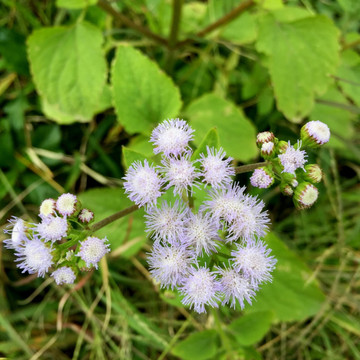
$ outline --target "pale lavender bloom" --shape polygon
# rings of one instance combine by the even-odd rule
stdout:
[[[235,176],[235,171],[231,164],[232,158],[230,157],[224,159],[226,155],[225,151],[221,147],[218,151],[214,148],[209,148],[207,145],[207,156],[200,154],[201,158],[200,162],[202,166],[203,170],[201,174],[204,178],[202,181],[214,188],[222,187],[228,184],[232,181],[231,176]]]
[[[316,120],[318,121],[311,121],[305,124],[304,127],[305,131],[311,139],[313,139],[317,144],[322,145],[326,143],[330,140],[330,130],[328,126],[324,123],[320,121]]]
[[[150,272],[156,281],[160,282],[162,287],[169,287],[173,288],[178,285],[181,279],[188,274],[191,263],[194,261],[195,257],[194,252],[188,249],[187,244],[180,244],[179,242],[175,242],[171,245],[167,244],[163,245],[159,242],[155,242],[151,252],[148,257],[148,261],[150,268]]]
[[[53,258],[51,253],[53,249],[49,247],[38,237],[34,237],[33,239],[26,239],[24,243],[16,248],[15,256],[18,258],[14,262],[21,262],[16,266],[21,269],[22,269],[22,273],[27,272],[30,274],[38,273],[38,277],[44,277],[53,263]]]
[[[63,266],[54,271],[51,275],[54,279],[57,285],[66,284],[73,284],[76,278],[76,276],[74,272],[71,268],[67,266]]]
[[[151,237],[155,240],[160,241],[167,241],[171,243],[180,239],[183,235],[189,209],[186,205],[178,200],[177,199],[172,207],[171,203],[162,200],[160,207],[152,207],[147,209],[145,216],[146,231],[150,233]]]
[[[150,140],[154,145],[154,153],[157,154],[161,152],[167,157],[171,155],[175,156],[179,156],[188,149],[188,144],[193,138],[193,134],[194,130],[188,125],[186,121],[177,119],[169,119],[171,120],[166,120],[159,124],[153,131],[151,135]]]
[[[49,198],[50,199],[46,199],[41,203],[39,211],[39,216],[42,218],[51,215],[55,215],[56,203],[57,202],[53,199]]]
[[[184,190],[192,190],[193,186],[198,187],[198,183],[196,179],[199,175],[199,173],[195,167],[190,159],[190,153],[186,153],[186,154],[179,158],[165,158],[160,162],[164,165],[159,169],[163,174],[165,181],[169,183],[165,187],[166,190],[173,186],[174,186],[173,193],[181,195]]]
[[[237,212],[230,224],[228,229],[229,235],[226,240],[230,242],[235,241],[240,238],[244,240],[248,240],[252,239],[256,237],[261,238],[267,233],[268,229],[268,225],[270,222],[267,211],[263,211],[264,206],[264,202],[256,197],[249,195],[244,196],[236,209]]]
[[[66,218],[61,218],[63,217],[48,215],[50,216],[43,217],[41,222],[35,226],[35,229],[39,234],[41,238],[54,242],[54,241],[61,240],[62,238],[67,236],[68,224]]]
[[[74,214],[76,210],[76,207],[78,200],[76,196],[70,193],[66,193],[59,196],[59,197],[56,202],[56,208],[59,213],[64,216],[70,216]]]
[[[136,161],[130,166],[124,179],[125,180],[124,185],[125,193],[127,193],[130,200],[134,201],[139,207],[141,207],[147,204],[155,204],[158,197],[162,195],[161,188],[163,184],[163,181],[159,175],[153,167],[149,166],[147,160],[144,160],[144,166],[140,161]]]
[[[95,237],[87,237],[84,241],[80,243],[80,250],[77,255],[85,262],[87,267],[90,267],[92,264],[97,270],[98,266],[98,263],[101,259],[106,253],[110,252],[110,245],[106,238],[102,239]]]
[[[297,149],[296,149],[289,143],[289,145],[284,153],[279,155],[278,156],[282,165],[284,168],[283,172],[294,174],[296,169],[301,168],[305,171],[304,166],[307,160],[306,159],[307,155],[305,151],[304,150],[300,150],[301,146],[301,142],[299,140],[297,143]]]
[[[238,249],[231,252],[233,267],[237,272],[241,272],[250,279],[251,284],[256,285],[265,282],[272,282],[272,277],[271,273],[274,269],[277,261],[274,257],[270,255],[271,250],[260,240],[256,241],[251,240],[244,245],[236,244],[237,248]]]
[[[226,268],[224,269],[217,267],[217,272],[221,277],[219,281],[221,285],[224,296],[223,305],[230,303],[230,306],[235,309],[237,299],[239,303],[242,310],[243,309],[246,301],[251,305],[252,303],[252,299],[255,295],[258,288],[257,286],[250,283],[249,279],[242,274],[238,272],[231,268]]]
[[[4,230],[4,234],[5,233],[12,236],[8,239],[6,239],[3,241],[7,249],[15,249],[23,243],[27,238],[27,227],[24,221],[20,218],[14,216],[8,221],[9,223],[6,230]]]
[[[194,214],[190,211],[188,216],[188,220],[186,224],[185,230],[184,237],[189,244],[193,246],[197,255],[201,255],[204,249],[206,254],[210,254],[217,251],[217,247],[219,246],[218,241],[222,239],[218,236],[219,225],[218,221],[213,219],[210,213],[205,213],[201,212]]]
[[[205,305],[217,308],[221,289],[221,285],[216,279],[216,274],[205,267],[200,267],[196,268],[192,267],[189,272],[189,275],[183,279],[182,283],[179,287],[180,293],[185,296],[181,302],[185,305],[189,305],[191,310],[193,308],[196,312],[201,313],[206,312]]]
[[[250,182],[252,186],[259,188],[267,188],[273,184],[274,182],[274,178],[263,169],[259,168],[260,169],[255,169],[251,177],[250,178]]]
[[[237,216],[242,207],[243,202],[245,198],[244,192],[246,187],[241,187],[235,183],[223,188],[210,190],[208,193],[210,199],[204,202],[201,206],[200,210],[207,210],[218,220],[224,219],[228,222],[232,222]]]

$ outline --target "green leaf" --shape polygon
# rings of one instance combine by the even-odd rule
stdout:
[[[176,117],[181,107],[181,100],[179,91],[172,81],[166,74],[162,72],[158,65],[134,48],[126,46],[120,46],[117,50],[116,57],[113,63],[112,70],[112,78],[113,92],[115,107],[119,122],[124,125],[126,131],[132,134],[138,132],[149,134],[154,125],[162,121],[167,118]]]
[[[256,39],[257,33],[257,25],[255,19],[253,15],[247,12],[245,12],[233,21],[227,25],[223,27],[220,36],[223,38],[233,42],[237,44],[247,44],[252,42]]]
[[[212,357],[216,354],[218,347],[218,336],[216,330],[205,330],[197,333],[193,333],[184,340],[180,342],[174,347],[172,351],[173,355],[177,356],[184,360],[204,360],[208,359]]]
[[[339,81],[339,85],[345,94],[351,99],[352,99],[357,106],[360,107],[360,63],[354,66],[350,66],[343,62],[339,68],[337,75],[340,79]]]
[[[94,5],[97,3],[97,0],[56,0],[56,6],[58,7],[72,9],[79,9],[84,8],[89,6]]]
[[[101,47],[102,41],[102,32],[91,24],[84,22],[68,27],[61,27],[43,28],[35,31],[28,39],[28,50],[32,74],[37,90],[43,99],[45,112],[53,114],[52,118],[63,123],[78,121],[90,121],[97,110],[105,83],[107,70],[104,55]]]
[[[136,254],[146,241],[145,228],[143,216],[144,214],[143,208],[131,214],[119,219],[96,232],[97,236],[102,237],[106,236],[109,240],[111,247],[111,251],[114,251],[121,246],[127,244],[132,244],[134,246],[126,247],[126,251],[120,254],[125,257],[129,257]],[[115,188],[100,188],[90,190],[80,194],[79,198],[83,206],[94,212],[96,222],[101,220],[111,215],[132,205],[133,204],[124,193],[123,189]]]
[[[130,149],[124,146],[122,146],[122,151],[124,164],[126,168],[130,168],[128,167],[135,161],[139,161],[143,162],[144,160],[148,160],[151,165],[151,160],[150,160],[144,155],[136,151]]]
[[[271,15],[266,15],[260,20],[257,50],[268,55],[267,64],[273,85],[278,108],[291,121],[298,122],[310,113],[314,105],[315,96],[324,94],[332,80],[329,74],[334,74],[337,66],[339,57],[338,30],[326,16],[316,16],[285,23],[280,23]]]
[[[218,133],[216,128],[211,128],[208,132],[204,137],[200,144],[193,154],[192,156],[192,160],[195,160],[200,158],[200,154],[204,153],[205,155],[207,152],[206,150],[207,146],[216,148],[217,150],[219,147],[219,138]]]
[[[274,234],[271,233],[266,236],[265,241],[272,250],[271,255],[275,256],[278,262],[273,273],[273,281],[261,287],[256,296],[256,299],[251,306],[246,307],[246,312],[269,311],[274,311],[274,321],[300,321],[316,314],[320,309],[325,299],[324,295],[321,291],[315,279],[312,277],[313,273],[296,254],[289,250],[285,244]]]
[[[233,321],[228,327],[228,328],[232,333],[235,337],[236,341],[243,346],[248,346],[256,343],[261,340],[268,331],[271,325],[274,316],[272,311],[260,311],[262,312],[257,312],[246,314]]]
[[[189,118],[193,127],[196,131],[196,136],[194,141],[196,145],[201,145],[199,140],[204,137],[211,127],[217,127],[221,147],[222,146],[228,155],[233,157],[242,161],[247,161],[253,158],[257,155],[256,139],[256,130],[252,123],[244,116],[243,112],[230,101],[222,98],[214,94],[207,94],[191,103],[186,110],[186,114]]]

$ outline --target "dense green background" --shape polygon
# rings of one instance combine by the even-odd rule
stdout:
[[[218,142],[239,164],[260,161],[254,138],[257,132],[271,129],[280,139],[296,141],[301,125],[308,120],[320,120],[328,124],[332,132],[331,143],[308,155],[324,169],[324,181],[320,186],[320,197],[313,209],[301,212],[295,210],[291,200],[281,195],[277,187],[263,191],[249,190],[265,199],[273,223],[271,233],[265,238],[278,260],[273,283],[263,287],[253,305],[242,312],[225,308],[201,316],[183,308],[176,293],[161,290],[149,277],[145,258],[150,245],[145,236],[141,210],[98,231],[100,235],[108,235],[113,250],[97,272],[85,274],[74,289],[56,286],[51,280],[20,275],[11,252],[2,248],[0,255],[0,356],[16,359],[326,359],[360,359],[360,276],[359,272],[360,248],[360,146],[359,125],[360,103],[360,2],[356,0],[246,0],[211,0],[207,1],[147,0],[100,1],[92,0],[2,0],[0,7],[0,223],[3,228],[12,214],[37,222],[38,207],[43,199],[68,191],[78,194],[83,204],[93,209],[98,220],[130,205],[121,188],[123,172],[133,160],[153,156],[148,137],[154,126],[165,118],[178,117],[186,119],[196,131],[193,147]],[[249,173],[237,177],[243,185],[248,184]]]

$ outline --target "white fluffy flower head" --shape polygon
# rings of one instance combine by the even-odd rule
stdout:
[[[51,275],[54,279],[57,285],[66,284],[73,284],[76,278],[76,276],[74,272],[70,267],[64,266],[60,268],[59,268],[52,273]]]
[[[274,182],[274,178],[263,169],[259,168],[260,169],[255,169],[251,177],[250,178],[250,182],[252,186],[259,188],[267,188],[271,186]]]
[[[42,238],[53,242],[61,239],[67,236],[68,224],[66,218],[61,218],[63,217],[48,215],[50,216],[43,217],[42,222],[36,225],[36,230]]]
[[[79,220],[83,223],[88,223],[94,219],[94,213],[88,209],[85,208],[81,210],[78,216]]]
[[[210,185],[214,188],[218,188],[228,184],[232,181],[231,176],[235,176],[235,171],[231,165],[232,157],[225,159],[226,153],[221,147],[218,151],[214,148],[207,147],[207,156],[201,153],[201,158],[200,162],[203,169],[202,174],[204,178],[203,182]]]
[[[28,238],[22,246],[17,248],[15,254],[18,257],[15,261],[20,263],[16,266],[24,271],[21,272],[27,272],[30,274],[38,273],[38,277],[44,277],[53,263],[53,258],[51,252],[52,248],[45,245],[45,243],[35,236],[34,238],[30,240]]]
[[[21,218],[13,217],[9,220],[9,224],[7,228],[3,232],[12,236],[8,239],[4,240],[5,247],[9,249],[15,249],[23,243],[27,238],[27,227],[25,223]]]
[[[155,146],[154,151],[155,154],[162,153],[167,157],[171,155],[176,156],[180,155],[187,150],[189,142],[193,139],[193,135],[194,130],[188,125],[186,121],[177,119],[169,119],[171,120],[166,120],[159,124],[152,132],[150,140]]]
[[[106,238],[102,239],[95,237],[89,237],[80,243],[80,250],[77,255],[85,262],[87,267],[90,267],[92,264],[97,270],[98,266],[98,263],[101,259],[106,253],[110,252],[110,245],[108,243]]]
[[[70,193],[66,193],[59,196],[59,197],[56,202],[56,208],[59,213],[64,216],[70,216],[74,214],[76,210],[76,205],[78,201],[76,196]]]
[[[301,150],[300,151],[301,146],[301,142],[299,140],[297,144],[297,149],[293,148],[295,147],[291,145],[289,141],[289,145],[284,153],[279,155],[278,156],[282,165],[284,168],[283,172],[292,173],[290,174],[295,174],[296,169],[301,168],[304,170],[304,164],[305,164],[307,160],[306,159],[307,155],[305,151]]]
[[[139,161],[135,161],[129,168],[127,173],[123,180],[125,180],[124,185],[125,192],[127,193],[130,200],[134,201],[137,205],[141,207],[147,204],[155,204],[157,199],[162,193],[161,188],[163,181],[158,174],[155,169],[148,164],[147,160],[144,160],[144,165]]]
[[[40,206],[39,213],[40,217],[44,217],[55,214],[56,203],[54,199],[53,199],[50,198],[43,201]]]

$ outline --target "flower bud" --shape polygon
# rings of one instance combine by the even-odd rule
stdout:
[[[274,140],[275,138],[274,134],[273,133],[269,131],[264,131],[266,132],[261,132],[257,134],[257,138],[256,142],[258,147],[261,148],[263,144]]]
[[[81,210],[78,216],[78,220],[83,223],[88,224],[94,220],[94,213],[88,209],[85,208]]]
[[[294,198],[293,196],[294,203],[296,208],[300,210],[304,209],[309,208],[315,203],[318,197],[318,189],[312,184],[307,182],[303,182],[298,185],[298,186],[294,191]]]
[[[263,144],[262,143],[261,150],[261,156],[265,159],[270,159],[274,157],[275,153],[275,146],[274,142],[269,141],[271,142],[267,142]]]
[[[296,176],[294,174],[288,173],[282,173],[281,176],[284,183],[289,185],[293,187],[294,188],[298,186],[298,182]]]
[[[278,154],[282,154],[285,153],[285,152],[289,145],[288,142],[281,140],[280,140],[276,146],[276,151]]]
[[[286,183],[281,183],[280,186],[280,190],[282,193],[283,194],[287,196],[292,196],[294,192],[293,188],[288,184]]]
[[[304,146],[315,148],[320,146],[328,142],[330,138],[330,130],[328,126],[324,123],[320,121],[310,121],[304,125],[301,129],[301,139]]]
[[[321,168],[316,164],[309,164],[305,166],[305,173],[303,176],[304,179],[312,183],[317,183],[321,182],[323,176]]]

